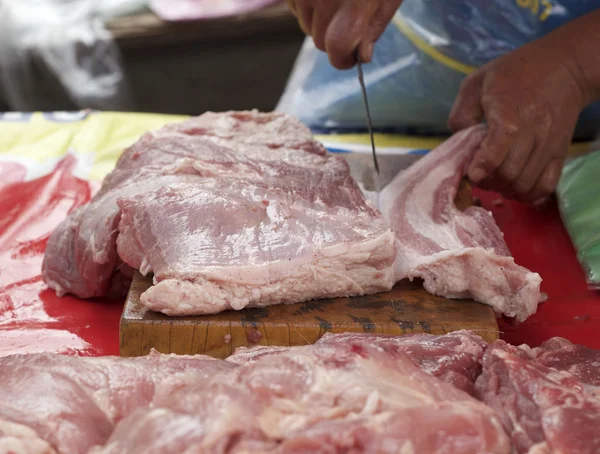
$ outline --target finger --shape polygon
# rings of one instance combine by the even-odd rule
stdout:
[[[318,9],[317,7],[313,12],[311,34],[316,47],[322,51],[326,51],[325,38],[327,29],[334,15],[336,10],[333,2],[323,2]]]
[[[527,163],[529,158],[536,146],[535,138],[531,130],[524,130],[522,129],[511,146],[507,155],[502,163],[495,172],[497,183],[496,190],[504,192],[504,189],[509,188],[509,193],[506,195],[511,195],[513,185],[523,171]]]
[[[512,112],[508,111],[504,113],[499,112],[491,108],[486,116],[488,120],[488,133],[481,146],[474,156],[469,166],[468,173],[469,178],[474,184],[478,184],[486,179],[490,179],[499,167],[500,168],[509,152],[511,150],[517,146],[516,144],[520,136],[518,123],[510,120],[512,116]]]
[[[298,13],[297,15],[300,27],[307,36],[311,36],[312,30],[312,24],[313,14],[314,10],[311,5],[303,5],[298,7]]]
[[[366,63],[372,62],[372,58],[374,49],[374,42],[362,41],[359,45],[358,47],[359,55],[361,59],[361,62]]]
[[[448,123],[449,128],[453,131],[458,131],[469,127],[479,123],[482,119],[484,114],[481,101],[483,84],[483,72],[478,71],[464,79],[460,86],[458,94],[450,113]]]
[[[296,0],[286,0],[288,7],[293,14],[297,17],[297,7]]]
[[[569,142],[566,138],[562,140],[552,137],[551,139],[541,140],[528,158],[527,162],[518,178],[513,182],[512,187],[513,191],[517,194],[520,200],[530,201],[530,194],[536,186],[547,166],[556,158],[565,155],[561,151],[567,148]]]
[[[376,10],[376,2],[360,0],[351,0],[344,3],[334,16],[327,29],[325,37],[325,45],[331,64],[338,69],[347,69],[352,67],[356,64],[355,53],[356,49],[363,40],[369,22]]]
[[[372,60],[374,45],[381,36],[402,2],[402,0],[393,0],[391,1],[384,1],[374,13],[367,27],[367,31],[361,43],[360,54],[363,62],[369,62]]]
[[[505,156],[501,164],[492,172],[476,185],[482,189],[498,192],[509,199],[517,199],[517,195],[513,189],[513,182],[519,177],[531,154],[535,147],[535,137],[526,129],[527,133],[521,132],[508,147],[508,152]]]
[[[553,193],[559,181],[562,171],[564,163],[564,158],[555,158],[547,165],[536,182],[532,190],[521,199],[527,202],[535,203],[545,199],[545,198]]]

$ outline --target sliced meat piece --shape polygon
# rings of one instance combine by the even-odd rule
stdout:
[[[117,243],[119,256],[128,264],[144,273],[153,271],[155,284],[141,296],[141,302],[150,309],[170,315],[214,314],[223,310],[282,303],[293,303],[312,299],[364,294],[390,290],[393,285],[394,237],[379,213],[367,205],[343,160],[331,156],[320,170],[307,169],[282,163],[273,166],[274,175],[266,175],[262,181],[224,178],[203,178],[130,197],[121,197],[118,202],[122,215]]]
[[[471,394],[474,393],[474,383],[481,371],[481,363],[487,344],[479,336],[467,331],[457,331],[444,335],[414,334],[399,336],[392,336],[369,333],[358,333],[326,334],[316,343],[333,343],[362,342],[389,350],[403,352],[422,370]]]
[[[589,348],[582,345],[576,345],[563,338],[556,337],[544,342],[540,347],[529,350],[532,357],[536,358],[539,363],[557,370],[569,372],[579,378],[583,383],[594,386],[600,387],[600,351]]]
[[[396,235],[398,253],[396,262],[397,280],[419,278],[424,280],[424,288],[430,293],[451,298],[470,298],[491,305],[497,312],[521,321],[535,312],[540,298],[540,276],[514,263],[503,237],[491,214],[482,208],[473,206],[461,211],[456,208],[454,201],[460,182],[466,172],[469,162],[485,136],[487,129],[483,126],[477,126],[458,133],[401,173],[382,191],[381,198],[382,211]]]
[[[211,376],[218,372],[235,368],[234,364],[216,360],[211,357],[201,355],[193,356],[163,355],[152,351],[148,356],[133,358],[103,357],[77,357],[48,354],[17,355],[0,358],[0,368],[7,370],[18,367],[26,367],[33,375],[47,373],[67,377],[84,390],[113,423],[119,420],[139,406],[146,406],[151,402],[157,389],[174,388],[187,385],[186,374],[192,374],[195,380],[201,380]]]
[[[264,404],[279,411],[280,415],[266,425],[272,438],[284,438],[302,428],[311,426],[315,421],[340,418],[356,414],[374,414],[384,411],[424,407],[422,411],[432,411],[428,406],[451,400],[457,408],[464,406],[464,411],[481,412],[491,419],[489,424],[497,423],[492,412],[465,393],[423,372],[402,351],[386,350],[374,345],[352,341],[341,343],[326,343],[305,347],[297,347],[276,355],[265,356],[254,362],[245,364],[219,379],[219,383],[246,388],[251,396],[256,396]]]
[[[554,370],[530,358],[525,351],[509,345],[500,340],[489,347],[484,356],[483,371],[476,383],[477,393],[481,400],[498,411],[518,453],[567,453],[590,454],[600,452],[600,436],[598,429],[600,422],[600,399],[587,391],[583,383],[575,376],[567,372]]]

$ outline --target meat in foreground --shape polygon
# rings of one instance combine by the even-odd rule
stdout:
[[[470,453],[548,453],[591,454],[599,452],[600,394],[595,384],[600,383],[600,374],[596,362],[599,352],[555,338],[536,350],[523,345],[518,348],[499,341],[489,345],[473,333],[462,331],[439,336],[421,334],[398,337],[364,333],[327,334],[318,344],[301,347],[258,347],[237,351],[225,361],[203,356],[162,355],[155,352],[140,358],[88,358],[46,354],[17,355],[0,358],[0,453],[55,454],[145,454],[170,452],[271,454],[312,453],[387,453],[410,452],[415,454]],[[465,383],[475,380],[474,397],[463,391]],[[549,361],[561,369],[546,366]]]
[[[367,338],[334,336],[328,342],[304,347],[294,347],[241,364],[199,356],[151,355],[141,358],[77,358],[46,354],[22,355],[0,358],[3,386],[0,404],[0,448],[16,441],[39,450],[26,452],[88,453],[93,454],[188,452],[233,453],[279,453],[324,452],[441,454],[449,452],[509,454],[510,442],[495,411],[461,390],[422,370],[416,364],[426,364],[428,355],[424,350],[409,356],[400,349],[372,345]],[[431,343],[456,347],[438,360],[458,365],[460,350],[472,350],[468,343],[485,344],[469,332],[430,337]]]

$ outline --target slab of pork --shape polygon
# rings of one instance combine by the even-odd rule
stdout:
[[[394,239],[380,213],[367,204],[343,158],[327,156],[325,150],[297,120],[282,114],[262,114],[255,112],[230,112],[222,114],[210,113],[145,135],[124,153],[90,204],[71,214],[54,232],[48,243],[43,265],[43,276],[46,283],[60,294],[72,293],[80,297],[94,297],[125,290],[132,268],[154,273],[156,285],[142,296],[142,302],[152,309],[173,315],[213,313],[223,310],[338,296],[359,295],[388,290],[393,286]]]
[[[390,290],[393,284],[394,237],[379,213],[367,205],[359,189],[350,177],[345,161],[332,157],[318,170],[278,163],[260,180],[237,178],[202,178],[131,197],[121,197],[118,202],[122,215],[119,226],[118,253],[125,262],[144,273],[153,271],[155,285],[142,294],[141,302],[149,308],[170,315],[218,313],[224,310],[361,294]]]
[[[397,256],[396,261],[396,280],[422,278],[425,289],[430,293],[451,298],[472,298],[493,307],[496,312],[522,321],[535,312],[540,299],[540,276],[516,264],[491,213],[480,207],[472,206],[461,212],[453,203],[460,183],[475,152],[479,147],[486,133],[486,126],[476,126],[457,133],[397,176],[381,193],[382,211],[396,235]]]

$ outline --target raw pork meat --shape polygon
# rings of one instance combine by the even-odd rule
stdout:
[[[372,345],[376,345],[387,350],[399,351],[404,353],[422,370],[471,394],[474,393],[473,385],[481,370],[481,363],[487,344],[479,336],[467,331],[457,331],[446,335],[415,334],[400,336],[390,336],[367,333],[326,334],[316,343],[329,343],[362,342]]]
[[[349,332],[337,334],[327,333],[317,341],[317,344],[346,343],[351,342],[377,346],[386,350],[404,353],[422,370],[471,394],[475,393],[473,387],[475,380],[481,371],[481,362],[487,345],[479,336],[467,331],[457,331],[446,335],[414,334],[400,336],[382,335],[371,333],[353,333]],[[226,361],[238,364],[252,363],[267,355],[277,355],[287,351],[293,347],[264,346],[258,346],[250,348],[239,347]]]
[[[113,431],[114,424],[141,406],[147,406],[152,400],[157,389],[165,391],[183,386],[191,373],[194,382],[205,379],[219,371],[233,369],[235,365],[203,356],[193,357],[154,354],[141,358],[81,358],[48,354],[6,356],[0,360],[0,446],[25,446],[28,452],[51,452],[46,444],[61,453],[86,453],[92,445],[104,444]]]
[[[80,297],[100,296],[123,289],[134,267],[144,273],[153,272],[156,285],[142,295],[142,302],[151,308],[172,315],[213,313],[228,309],[338,296],[357,295],[388,290],[393,286],[394,237],[379,212],[368,205],[351,175],[343,158],[327,156],[324,149],[298,121],[282,114],[260,114],[256,112],[231,112],[223,114],[209,114],[147,134],[125,152],[90,204],[74,212],[55,231],[49,241],[43,265],[43,276],[46,283],[60,294],[72,293]]]
[[[421,278],[428,292],[450,298],[472,298],[493,307],[495,311],[522,321],[535,312],[540,299],[541,276],[515,264],[501,233],[490,213],[479,207],[470,207],[462,212],[455,207],[454,200],[460,183],[474,154],[486,134],[486,126],[476,126],[459,132],[400,174],[382,191],[381,198],[382,211],[396,235],[396,280]]]
[[[544,342],[540,347],[529,350],[531,356],[537,359],[539,363],[557,370],[567,371],[579,378],[584,384],[600,387],[600,351],[591,349],[581,345],[573,344],[566,339],[557,337]]]
[[[131,434],[147,434],[137,452],[151,452],[155,443],[159,445],[166,435],[175,446],[194,446],[194,452],[336,452],[401,452],[432,453],[441,452],[510,453],[510,444],[495,413],[465,393],[419,370],[406,355],[400,352],[348,341],[293,348],[275,355],[267,355],[227,372],[215,375],[208,381],[155,397],[153,405],[169,411],[147,410],[133,415],[123,421],[101,452],[114,454],[132,452]],[[180,432],[173,430],[167,435],[161,430],[154,431],[149,428],[168,424],[172,427],[182,427]]]
[[[126,150],[89,205],[74,211],[51,235],[43,262],[43,280],[59,294],[71,293],[82,298],[124,294],[136,268],[143,274],[154,273],[154,285],[140,297],[143,305],[169,315],[215,314],[224,310],[388,291],[401,279],[423,278],[426,291],[452,298],[472,298],[490,305],[498,312],[521,321],[536,311],[541,277],[515,264],[490,213],[474,206],[461,213],[453,204],[455,193],[471,157],[485,135],[485,127],[476,127],[459,133],[395,178],[381,196],[383,215],[367,203],[343,158],[329,155],[298,120],[279,113],[249,112],[210,113],[145,134],[138,142]]]
[[[507,431],[511,436],[517,452],[537,454],[562,453],[592,454],[600,452],[600,400],[574,375],[568,372],[556,370],[545,366],[538,361],[530,359],[525,349],[519,349],[498,340],[485,352],[482,375],[477,379],[476,386],[477,393],[482,400],[500,413]]]
[[[162,189],[119,200],[122,216],[119,226],[118,251],[123,261],[145,273],[153,271],[155,285],[142,295],[141,302],[149,308],[170,315],[204,314],[248,307],[379,292],[392,289],[393,236],[376,213],[365,205],[362,196],[347,175],[328,171],[327,167],[322,171],[306,171],[295,177],[288,172],[286,179],[255,181],[233,178],[204,179],[171,185]],[[132,255],[131,244],[140,253]]]
[[[49,443],[39,437],[35,431],[29,427],[23,425],[17,424],[0,419],[0,453],[5,454],[56,454],[56,452]]]

